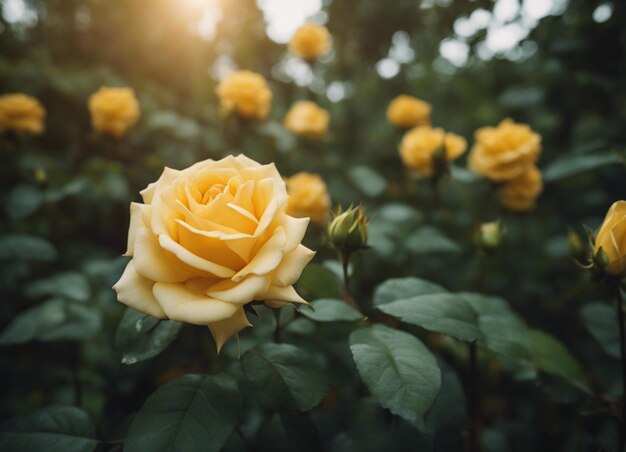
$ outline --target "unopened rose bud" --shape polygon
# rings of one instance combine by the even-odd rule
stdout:
[[[504,233],[504,228],[500,221],[483,223],[480,225],[476,234],[476,242],[479,248],[485,251],[493,251],[500,247]]]
[[[344,211],[339,210],[328,227],[328,234],[330,241],[334,248],[344,255],[348,255],[355,251],[366,247],[367,241],[367,233],[368,225],[367,219],[360,207],[351,207]]]
[[[593,265],[606,274],[611,276],[620,278],[626,275],[626,247],[624,246],[626,235],[626,201],[618,201],[611,206],[602,225],[599,230],[595,238],[593,258]]]

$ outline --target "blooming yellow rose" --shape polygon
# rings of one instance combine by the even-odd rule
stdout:
[[[543,189],[542,174],[534,164],[527,166],[519,176],[505,183],[499,188],[501,204],[508,209],[516,211],[528,211],[533,209],[536,205],[536,201]]]
[[[133,257],[114,288],[120,301],[134,309],[155,316],[209,327],[219,350],[230,337],[249,325],[243,307],[254,300],[263,301],[270,307],[279,307],[289,302],[304,303],[292,286],[315,253],[300,244],[310,220],[294,218],[286,213],[288,197],[284,181],[273,164],[262,165],[242,155],[217,160],[206,160],[180,171],[166,168],[159,179],[142,191],[143,203],[132,203],[127,255]]]
[[[433,153],[442,146],[444,146],[447,160],[454,160],[463,154],[467,147],[467,143],[464,138],[452,133],[448,133],[440,128],[432,128],[429,126],[418,126],[405,133],[400,145],[400,155],[405,165],[414,171],[424,176],[428,177],[432,175],[433,167]]]
[[[289,196],[287,211],[289,215],[300,218],[305,217],[309,217],[316,223],[323,224],[327,218],[330,210],[331,203],[326,184],[319,175],[306,172],[300,172],[286,180],[287,189]]]
[[[272,99],[272,94],[264,77],[259,74],[249,71],[235,71],[230,74],[217,85],[216,91],[223,109],[228,112],[235,111],[239,116],[249,119],[263,119],[267,117],[269,113]]]
[[[7,94],[0,96],[0,132],[11,130],[19,134],[39,134],[43,132],[44,128],[44,124],[45,110],[38,100],[30,96],[19,93],[14,94]]]
[[[285,127],[291,131],[297,134],[313,138],[318,138],[324,136],[327,132],[329,121],[329,112],[319,106],[315,102],[307,101],[298,101],[293,104],[285,117],[284,122]]]
[[[98,132],[110,135],[118,138],[126,134],[128,130],[136,123],[140,115],[140,108],[133,89],[125,87],[107,87],[103,86],[96,92],[90,96],[88,105],[91,115],[91,120],[93,128]]]
[[[475,134],[475,142],[469,157],[469,166],[475,172],[493,181],[504,181],[512,179],[524,172],[527,166],[537,162],[541,149],[541,136],[531,130],[527,124],[518,124],[509,119],[505,119],[496,127],[484,127],[477,130]]]
[[[421,125],[429,125],[432,106],[428,103],[412,96],[404,95],[400,95],[393,99],[389,105],[387,111],[388,120],[393,124],[399,127],[413,127]]]
[[[331,37],[326,27],[315,24],[305,24],[296,31],[289,44],[290,51],[304,59],[308,60],[312,60],[326,53],[330,50],[331,42]]]
[[[601,248],[607,261],[606,265],[603,270],[610,275],[621,276],[626,274],[626,201],[616,201],[610,208],[596,236],[594,250],[595,255]]]

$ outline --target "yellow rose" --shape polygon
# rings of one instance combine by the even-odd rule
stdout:
[[[39,134],[43,132],[44,128],[44,124],[45,110],[38,100],[30,96],[19,93],[14,94],[6,94],[0,96],[0,132],[11,130],[19,134]]]
[[[114,87],[112,88],[103,86],[96,92],[90,96],[88,104],[91,115],[91,120],[93,128],[98,132],[111,135],[118,138],[126,134],[128,130],[136,123],[140,115],[140,108],[133,89],[125,87]]]
[[[320,107],[316,103],[309,101],[298,101],[293,104],[285,117],[284,122],[285,127],[291,131],[297,134],[313,138],[319,138],[325,135],[327,131],[329,122],[329,115],[328,111]]]
[[[388,120],[393,124],[399,127],[413,127],[421,125],[429,125],[432,106],[428,103],[412,96],[404,95],[400,95],[393,99],[389,105],[387,111]]]
[[[519,211],[527,211],[531,210],[535,207],[536,201],[543,189],[542,174],[534,164],[525,167],[521,174],[500,186],[500,200],[502,205],[510,210]]]
[[[527,166],[537,162],[541,149],[541,136],[531,130],[527,124],[518,124],[509,119],[505,119],[496,127],[484,127],[477,130],[475,134],[475,142],[469,157],[469,166],[475,172],[493,181],[504,181],[512,179],[524,172]]]
[[[432,128],[429,126],[420,126],[412,129],[405,133],[400,145],[400,155],[405,165],[414,171],[424,176],[428,177],[432,175],[433,167],[433,153],[443,145],[445,149],[446,157],[447,161],[456,159],[464,153],[467,147],[467,143],[464,138],[452,133],[448,133],[440,128]]]
[[[306,303],[292,287],[315,253],[300,244],[310,220],[294,218],[286,213],[288,197],[284,182],[273,164],[262,165],[242,155],[217,160],[204,160],[180,171],[166,168],[159,179],[141,192],[144,203],[132,203],[127,255],[133,257],[115,287],[118,300],[136,310],[155,316],[209,327],[219,350],[230,337],[250,325],[244,311],[245,305],[257,299],[274,308],[290,303]]]
[[[264,77],[259,74],[248,71],[235,71],[230,74],[217,85],[216,91],[223,109],[228,112],[236,111],[239,116],[249,119],[263,119],[267,117],[269,113],[272,98],[272,94]]]
[[[315,24],[305,24],[296,31],[289,44],[289,50],[300,57],[307,60],[312,60],[326,53],[330,50],[331,42],[331,37],[326,27]]]
[[[289,215],[300,218],[309,217],[316,223],[323,224],[327,218],[330,210],[331,203],[326,184],[319,175],[306,172],[300,172],[286,180],[287,189],[289,196],[287,211]]]
[[[601,248],[607,261],[604,271],[610,275],[619,276],[626,274],[626,264],[625,260],[626,248],[626,201],[616,201],[610,208],[596,236],[594,250],[595,255]]]

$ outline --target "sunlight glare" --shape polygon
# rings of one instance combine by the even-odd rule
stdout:
[[[257,4],[262,11],[267,25],[266,30],[268,37],[277,43],[283,44],[287,43],[297,29],[310,17],[320,12],[322,5],[321,0],[257,0]]]

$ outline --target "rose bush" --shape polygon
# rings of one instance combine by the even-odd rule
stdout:
[[[387,109],[387,119],[393,124],[399,127],[406,127],[406,128],[430,124],[430,115],[432,108],[430,104],[412,96],[406,95],[399,95],[391,101]]]
[[[324,136],[327,131],[330,118],[328,111],[322,108],[314,102],[308,101],[299,101],[293,104],[285,117],[284,122],[285,127],[296,134],[312,138],[319,138]]]
[[[310,23],[304,25],[297,30],[289,43],[289,50],[295,54],[306,60],[312,60],[328,52],[331,46],[331,36],[325,26]]]
[[[303,217],[310,217],[312,221],[320,224],[324,223],[328,216],[331,206],[331,202],[325,182],[319,175],[306,172],[300,172],[286,179],[287,190],[289,195],[287,211],[289,215],[300,218]]]
[[[160,178],[142,191],[143,203],[132,203],[127,255],[132,257],[121,278],[114,287],[120,301],[135,309],[159,318],[167,318],[199,325],[208,325],[219,350],[230,337],[249,325],[243,306],[255,300],[264,301],[268,306],[279,307],[289,303],[304,303],[292,286],[315,253],[300,243],[305,233],[309,219],[292,217],[286,213],[288,197],[284,182],[273,164],[262,165],[242,155],[227,157],[217,161],[207,159],[181,171],[166,168]]]
[[[269,88],[265,79],[259,74],[249,71],[235,71],[222,80],[216,87],[216,93],[220,100],[221,106],[226,113],[235,112],[240,116],[247,119],[262,119],[266,118],[270,110],[272,98],[272,93]]]
[[[91,115],[92,127],[98,132],[110,135],[118,138],[126,134],[129,129],[136,123],[140,115],[140,107],[133,89],[125,87],[109,87],[103,86],[96,93],[92,94],[89,100],[89,108]]]
[[[43,132],[44,128],[44,124],[45,110],[38,100],[25,94],[18,93],[16,94],[8,94],[0,96],[0,132],[11,130],[19,134],[39,134]]]
[[[428,126],[419,126],[408,131],[404,136],[400,145],[399,153],[405,165],[410,169],[425,177],[431,176],[433,169],[433,153],[443,146],[445,153],[446,160],[454,160],[461,156],[465,151],[467,147],[467,143],[464,138],[452,133],[446,132],[440,128],[432,128]]]

